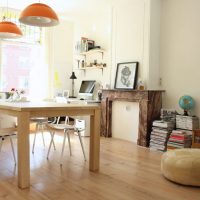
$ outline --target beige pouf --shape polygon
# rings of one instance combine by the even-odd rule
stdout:
[[[164,176],[168,179],[177,183],[185,185],[198,186],[200,186],[200,149],[193,149],[185,148],[183,149],[179,149],[171,150],[167,152],[164,153],[161,160],[161,170]]]

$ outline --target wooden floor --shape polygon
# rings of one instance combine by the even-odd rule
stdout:
[[[84,161],[77,136],[72,135],[72,149],[73,157],[69,156],[68,146],[66,146],[64,166],[60,167],[59,162],[60,150],[62,139],[61,135],[56,136],[56,151],[52,150],[49,160],[46,160],[47,146],[44,148],[39,134],[36,143],[35,154],[31,154],[31,185],[30,189],[22,190],[17,187],[17,171],[14,165],[9,142],[6,142],[0,154],[0,200],[76,200],[161,200],[200,200],[200,188],[182,186],[171,182],[165,179],[160,172],[160,160],[161,154],[156,152],[150,152],[148,149],[139,147],[132,143],[120,140],[107,138],[101,138],[101,144],[100,173],[93,173],[88,171],[88,162]],[[88,157],[88,150],[89,138],[84,138],[84,142]],[[45,138],[48,144],[50,138],[47,132]],[[33,135],[31,135],[31,143],[32,145]]]

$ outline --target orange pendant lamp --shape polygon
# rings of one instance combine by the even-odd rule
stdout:
[[[18,38],[22,37],[22,33],[20,29],[18,28],[16,24],[7,20],[6,15],[8,16],[8,0],[7,1],[7,9],[6,13],[3,17],[2,21],[0,23],[0,38],[5,39],[11,39]]]
[[[59,20],[57,15],[52,8],[45,4],[39,3],[35,3],[28,6],[24,9],[20,15],[19,21],[27,25],[43,27],[48,27],[55,26],[59,24]]]
[[[22,37],[22,33],[20,29],[17,26],[17,25],[11,22],[7,21],[4,21],[0,22],[0,38],[7,39],[18,38]]]

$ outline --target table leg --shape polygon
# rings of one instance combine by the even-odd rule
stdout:
[[[90,151],[89,156],[90,154],[89,163],[89,167],[90,171],[98,171],[99,169],[99,162],[100,156],[99,158],[100,150],[100,111],[98,108],[95,112],[94,116],[90,116]]]
[[[17,127],[18,133],[18,163],[17,161],[18,167],[18,186],[23,189],[24,188],[28,188],[30,185],[30,165],[29,146],[29,119],[30,117],[28,112],[20,112],[20,114],[18,116],[18,129]]]

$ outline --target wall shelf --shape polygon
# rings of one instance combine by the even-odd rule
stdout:
[[[87,56],[97,53],[101,53],[102,54],[102,58],[103,60],[103,55],[105,51],[102,49],[92,49],[94,50],[90,50],[86,52],[81,52],[80,55],[82,55],[86,57]]]
[[[78,70],[83,70],[85,74],[86,69],[87,70],[101,69],[102,71],[102,76],[103,74],[103,69],[107,68],[105,67],[100,67],[94,66],[92,67],[88,67],[78,68]]]
[[[106,66],[105,62],[104,64],[103,62],[103,58],[105,50],[103,49],[94,49],[90,50],[86,52],[82,52],[77,55],[80,56],[84,56],[84,59],[82,59],[82,63],[84,60],[84,64],[82,64],[86,66],[82,67],[81,59],[79,59],[78,68],[77,70],[83,70],[85,75],[86,70],[99,69],[101,69],[102,73],[103,76],[103,70]],[[93,60],[95,61],[94,57],[97,58],[99,57],[95,54],[101,54],[102,56],[98,64],[98,61],[96,66],[95,63],[92,63],[91,59],[93,55]],[[93,66],[89,66],[91,65],[93,64]],[[87,61],[90,60],[90,62]],[[97,62],[97,59],[96,60]]]

